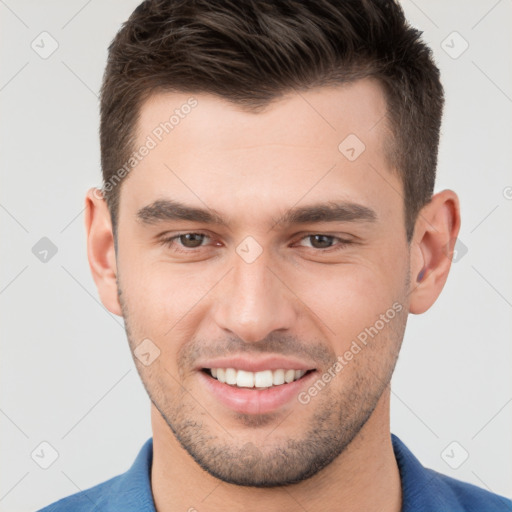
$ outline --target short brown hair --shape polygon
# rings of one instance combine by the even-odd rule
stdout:
[[[133,152],[138,117],[141,104],[156,91],[203,92],[212,93],[248,109],[258,109],[287,92],[319,86],[349,83],[362,78],[375,78],[382,85],[388,105],[387,116],[392,135],[388,154],[391,164],[399,171],[403,184],[407,239],[411,239],[418,212],[431,198],[434,189],[440,128],[444,99],[443,90],[431,50],[421,41],[421,32],[409,25],[399,4],[392,0],[146,0],[138,6],[117,34],[110,46],[101,94],[101,160],[104,184],[103,191],[111,216],[115,236],[118,216],[120,177],[127,173],[118,173]]]

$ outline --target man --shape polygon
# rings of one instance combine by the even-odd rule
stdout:
[[[101,144],[104,187],[88,191],[86,217],[89,262],[103,305],[125,320],[127,336],[139,374],[151,400],[153,437],[146,442],[130,471],[47,507],[44,511],[184,511],[188,510],[446,512],[512,510],[510,500],[424,468],[389,427],[390,382],[403,338],[408,313],[421,314],[435,302],[446,281],[460,224],[458,196],[448,189],[433,195],[443,98],[438,70],[418,31],[407,25],[401,8],[393,1],[291,0],[147,0],[137,8],[111,44],[101,97]]]

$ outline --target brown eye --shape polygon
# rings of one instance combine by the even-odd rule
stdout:
[[[319,253],[336,251],[337,250],[341,250],[351,243],[351,241],[332,235],[316,233],[314,234],[309,234],[300,240],[300,246],[315,250]],[[305,245],[304,240],[309,243]]]
[[[333,243],[335,237],[327,235],[317,234],[315,235],[310,235],[306,238],[310,239],[314,248],[321,249],[325,249],[331,247]]]
[[[200,247],[204,239],[205,235],[198,233],[187,233],[180,235],[177,237],[182,245],[187,248],[195,248]]]
[[[196,249],[204,247],[203,243],[205,239],[209,238],[207,234],[202,233],[189,232],[177,234],[169,238],[163,239],[161,242],[163,245],[170,248],[175,252],[181,253],[192,252]]]

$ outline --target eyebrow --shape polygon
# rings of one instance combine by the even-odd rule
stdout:
[[[363,205],[351,202],[343,202],[329,201],[311,205],[291,208],[279,218],[272,218],[272,230],[277,226],[283,227],[300,224],[331,222],[374,222],[378,219],[375,211]],[[136,216],[139,221],[145,224],[154,224],[172,221],[188,221],[229,227],[228,223],[215,209],[193,207],[172,199],[155,200],[149,205],[143,207],[138,210]]]

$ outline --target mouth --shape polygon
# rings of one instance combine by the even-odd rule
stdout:
[[[298,395],[311,383],[318,371],[314,368],[309,368],[300,362],[280,359],[270,359],[258,362],[235,358],[227,360],[221,360],[204,365],[197,368],[200,381],[205,393],[226,410],[240,414],[256,415],[270,413],[298,405]]]
[[[285,385],[300,380],[306,375],[316,370],[313,369],[308,370],[296,369],[279,369],[273,370],[269,369],[255,372],[232,368],[202,368],[203,372],[219,382],[231,386],[239,388],[245,388],[261,390],[273,388]]]

